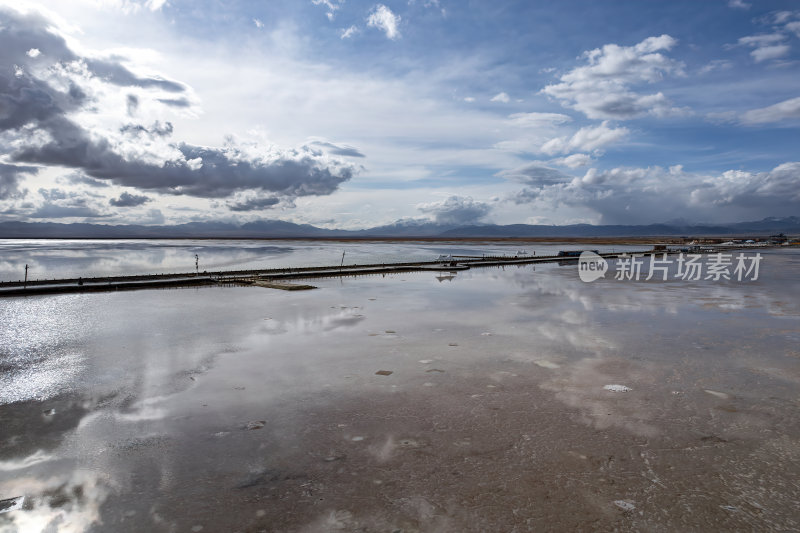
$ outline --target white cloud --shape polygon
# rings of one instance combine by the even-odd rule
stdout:
[[[253,18],[253,23],[254,23],[256,27],[260,29],[264,27],[264,23],[259,19],[257,18]]]
[[[590,165],[594,161],[590,155],[578,153],[561,158],[553,160],[552,163],[558,165],[570,168],[578,168]]]
[[[27,51],[26,55],[31,58],[35,58],[39,56],[40,56],[41,53],[39,49],[35,48],[32,48]]]
[[[795,21],[786,24],[785,28],[789,31],[793,32],[796,36],[800,38],[800,21]]]
[[[551,113],[532,112],[530,113],[517,113],[509,115],[509,122],[513,125],[521,127],[540,127],[569,122],[573,119],[565,114]]]
[[[782,24],[792,19],[796,19],[800,18],[800,11],[790,11],[784,10],[780,11],[774,12],[769,15],[765,17],[762,17],[762,21],[766,20],[767,21],[776,24]]]
[[[767,107],[751,110],[744,113],[741,117],[741,122],[748,124],[755,124],[776,122],[787,119],[800,118],[800,97],[783,101]]]
[[[465,100],[463,101],[470,103],[475,102],[475,98],[473,97],[466,97],[462,99]]]
[[[653,94],[639,94],[630,87],[645,83],[651,84],[659,81],[666,75],[683,75],[683,65],[660,52],[672,50],[677,41],[668,34],[655,37],[650,37],[635,45],[627,47],[611,44],[583,53],[587,64],[573,69],[560,77],[560,83],[546,86],[541,92],[559,100],[561,104],[583,112],[587,117],[597,119],[628,119],[648,114],[663,116],[678,112],[661,92]]]
[[[343,39],[347,39],[351,37],[360,32],[360,29],[355,25],[351,25],[350,27],[341,30],[340,38]]]
[[[496,95],[490,99],[490,101],[495,102],[507,103],[511,100],[508,94],[504,92],[501,92]]]
[[[192,93],[185,84],[156,75],[147,76],[138,74],[124,65],[120,56],[77,55],[63,38],[53,33],[48,19],[38,14],[27,15],[5,10],[1,13],[20,33],[0,32],[0,47],[5,53],[0,70],[7,70],[11,61],[26,61],[31,42],[40,43],[46,53],[47,64],[20,71],[18,83],[0,85],[0,101],[11,102],[10,112],[0,124],[0,134],[14,140],[7,144],[0,142],[0,158],[47,167],[64,167],[79,170],[97,180],[146,191],[203,198],[222,198],[243,190],[261,191],[288,198],[305,195],[330,194],[357,172],[357,166],[342,159],[330,157],[306,146],[287,148],[228,139],[223,147],[216,148],[173,139],[174,125],[169,121],[131,123],[131,114],[144,117],[155,106],[160,116],[191,105]],[[4,195],[15,194],[23,167],[2,170]],[[80,213],[73,204],[66,213]],[[41,101],[50,101],[52,105],[42,106]]]
[[[679,165],[665,169],[660,167],[638,168],[615,168],[604,172],[591,167],[584,175],[567,182],[545,183],[524,188],[509,198],[516,203],[543,206],[560,205],[587,210],[595,215],[599,224],[639,224],[667,221],[675,218],[675,214],[692,221],[721,222],[762,218],[768,216],[788,216],[796,214],[800,208],[800,181],[796,178],[800,170],[800,162],[786,162],[770,171],[755,173],[735,170],[709,175],[687,172]]]
[[[757,48],[750,53],[756,62],[761,62],[782,57],[788,54],[790,50],[790,45],[775,45],[773,46],[769,46]]]
[[[401,21],[401,17],[394,14],[389,8],[382,4],[379,4],[374,7],[372,12],[367,19],[368,26],[377,28],[385,33],[388,38],[394,40],[400,37],[398,26]]]
[[[761,34],[742,37],[738,39],[738,44],[747,46],[758,47],[768,46],[785,40],[785,36],[779,33],[772,33],[770,34]]]
[[[488,215],[491,209],[491,204],[484,202],[476,201],[471,197],[464,197],[453,195],[442,201],[418,204],[417,207],[423,214],[433,215],[435,223],[451,225],[452,224],[457,225],[478,223]]]
[[[559,137],[551,139],[542,145],[540,150],[544,153],[551,154],[567,153],[573,151],[590,151],[597,150],[608,145],[619,141],[624,138],[629,134],[629,129],[622,127],[616,128],[610,127],[608,121],[605,121],[598,126],[588,126],[580,129],[571,137]]]
[[[320,5],[325,6],[328,10],[326,14],[327,18],[331,21],[333,21],[335,17],[336,12],[341,8],[344,3],[344,0],[312,0],[313,5]]]
[[[718,176],[705,180],[702,185],[692,190],[690,197],[693,203],[723,206],[744,206],[753,205],[767,207],[774,205],[777,211],[783,205],[790,205],[800,209],[800,181],[797,177],[800,173],[800,162],[787,162],[776,167],[772,170],[767,172],[754,173],[737,170],[727,171]]]
[[[726,60],[713,60],[699,69],[699,74],[706,74],[715,71],[719,71],[728,70],[733,67],[733,62]]]
[[[760,34],[742,37],[738,39],[738,45],[743,46],[748,46],[753,48],[750,54],[756,62],[761,62],[782,57],[788,54],[791,47],[783,42],[787,37],[781,33],[770,33],[768,34]]]
[[[751,4],[747,3],[742,0],[729,0],[728,2],[728,6],[735,9],[741,9],[746,10],[750,8]]]
[[[120,10],[123,14],[128,15],[139,13],[144,8],[153,12],[161,10],[166,3],[166,0],[96,0],[92,3],[100,7]]]

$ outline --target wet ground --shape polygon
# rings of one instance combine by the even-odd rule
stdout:
[[[452,277],[423,273],[314,281],[320,289],[292,293],[259,288],[212,288],[53,296],[0,301],[0,500],[25,496],[20,509],[0,513],[0,531],[558,531],[573,530],[632,531],[795,530],[800,528],[800,285],[800,255],[779,251],[765,256],[759,281],[580,282],[574,265],[472,270]]]

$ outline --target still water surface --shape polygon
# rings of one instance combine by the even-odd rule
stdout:
[[[520,251],[541,255],[556,253],[560,250],[582,249],[577,245],[538,243],[530,245],[483,242],[473,244],[417,242],[404,243],[237,240],[6,240],[0,239],[0,281],[14,281],[24,278],[26,263],[29,268],[29,279],[69,278],[134,274],[189,272],[195,271],[195,254],[199,259],[199,268],[206,271],[340,265],[344,253],[344,264],[368,264],[433,260],[439,255],[469,255],[514,254]],[[642,246],[592,246],[600,250],[641,250]]]
[[[47,296],[0,300],[0,499],[25,496],[23,509],[0,514],[0,531],[404,531],[653,530],[785,530],[800,527],[800,424],[796,417],[800,395],[800,252],[778,250],[764,252],[759,281],[579,281],[576,266],[545,265],[468,270],[452,276],[426,273],[315,280],[318,290],[291,293],[249,286]],[[374,254],[384,257],[435,256],[441,253],[496,253],[503,245],[284,243],[267,252],[263,243],[187,242],[174,249],[162,243],[136,243],[136,249],[75,242],[70,251],[40,242],[16,245],[3,263],[24,261],[66,276],[81,260],[98,274],[117,273],[117,264],[138,262],[135,270],[182,269],[184,253],[215,257],[216,264],[301,266],[299,259],[334,265],[344,246],[355,261]],[[617,394],[602,387],[623,384],[631,391]]]

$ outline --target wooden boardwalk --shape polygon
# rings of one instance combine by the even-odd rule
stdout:
[[[291,268],[202,272],[198,273],[154,274],[84,278],[0,282],[0,297],[32,296],[36,295],[163,288],[192,287],[223,284],[253,285],[283,289],[290,281],[295,280],[428,271],[439,272],[455,272],[472,268],[506,266],[559,262],[578,262],[578,256],[525,256],[512,256],[453,257],[452,261],[434,261]],[[624,253],[630,255],[645,255],[651,251],[637,251],[599,254],[606,259],[616,258]]]

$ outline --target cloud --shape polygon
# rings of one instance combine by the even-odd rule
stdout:
[[[34,45],[46,51],[47,64],[27,69],[18,77],[0,75],[0,131],[15,140],[9,146],[0,146],[0,155],[15,163],[72,168],[91,178],[122,186],[171,194],[210,198],[224,198],[243,191],[268,193],[289,198],[300,196],[330,194],[355,174],[356,166],[308,147],[286,148],[259,145],[230,139],[223,147],[207,147],[171,140],[172,126],[169,122],[150,125],[126,124],[116,130],[104,130],[89,123],[95,110],[86,83],[141,89],[156,94],[179,94],[175,100],[170,97],[159,99],[171,105],[185,105],[185,85],[156,76],[143,78],[111,60],[86,59],[75,54],[61,37],[49,31],[50,23],[39,14],[22,14],[0,7],[0,13],[7,22],[0,35],[0,72],[8,72],[13,65],[27,66],[27,52]],[[16,181],[9,174],[2,179],[8,191]]]
[[[511,100],[508,94],[504,92],[500,92],[491,98],[490,101],[494,102],[507,103]]]
[[[613,128],[608,125],[608,121],[604,121],[601,125],[584,127],[577,131],[571,138],[565,137],[560,137],[551,139],[542,145],[540,150],[549,155],[566,153],[574,151],[594,151],[625,138],[629,133],[628,129],[623,127]]]
[[[19,185],[22,180],[24,175],[29,175],[38,173],[38,168],[29,166],[10,165],[0,162],[0,200],[18,199],[25,196],[25,191],[20,191]]]
[[[366,156],[354,147],[346,145],[339,145],[324,141],[312,141],[309,145],[319,147],[334,155],[363,158]]]
[[[159,225],[164,224],[166,220],[161,210],[157,209],[149,209],[147,212],[145,217],[142,223],[146,224]]]
[[[564,114],[552,113],[530,112],[532,113],[517,113],[509,115],[509,122],[513,125],[521,127],[528,127],[537,128],[557,124],[561,124],[572,121],[572,118]]]
[[[604,171],[591,168],[584,175],[565,182],[526,187],[508,198],[515,203],[531,203],[552,208],[556,206],[582,208],[595,215],[598,223],[609,224],[646,224],[674,219],[676,212],[688,220],[710,222],[725,222],[774,216],[788,216],[796,214],[800,208],[800,162],[787,162],[767,172],[753,173],[735,170],[709,175],[685,172],[681,166],[637,168],[620,167]]]
[[[114,85],[126,87],[155,88],[174,93],[183,92],[187,89],[183,84],[156,76],[150,77],[138,76],[116,61],[100,59],[93,59],[83,58],[82,60],[86,65],[92,74],[103,81]]]
[[[771,33],[769,34],[760,34],[742,37],[738,39],[738,44],[743,46],[760,47],[769,46],[785,40],[785,36],[780,33]]]
[[[78,206],[63,206],[49,203],[45,203],[34,212],[29,215],[30,218],[48,219],[53,218],[101,218],[110,216],[111,215],[101,213],[90,207]]]
[[[507,179],[520,182],[530,186],[537,187],[565,183],[571,181],[573,177],[555,169],[547,167],[537,162],[528,164],[512,169],[503,171],[497,174],[497,176]]]
[[[254,211],[267,209],[275,207],[280,201],[277,197],[265,197],[251,196],[236,202],[231,202],[227,203],[227,206],[231,211],[242,212]]]
[[[433,215],[434,221],[439,224],[448,225],[459,225],[474,224],[479,222],[489,214],[491,207],[488,203],[473,200],[471,197],[464,197],[453,195],[442,201],[436,202],[418,204],[417,207],[422,213],[429,215]]]
[[[394,40],[401,36],[399,31],[398,26],[402,18],[394,14],[389,8],[382,4],[377,4],[367,19],[367,25],[378,29],[384,32],[387,38]]]
[[[80,184],[87,185],[91,187],[100,188],[105,188],[110,186],[109,183],[91,178],[80,172],[74,172],[62,178],[59,178],[59,181],[74,184]]]
[[[128,94],[126,98],[126,107],[128,115],[132,117],[136,114],[139,106],[139,101],[138,97],[132,94]]]
[[[238,144],[231,140],[225,148],[213,148],[196,146],[185,143],[156,145],[155,149],[162,149],[167,153],[150,153],[148,158],[130,160],[122,154],[126,146],[106,139],[96,139],[68,120],[62,119],[51,124],[51,133],[55,140],[36,146],[24,147],[11,155],[15,161],[76,168],[96,179],[107,180],[117,185],[161,192],[167,194],[192,196],[206,198],[224,198],[238,191],[250,190],[270,192],[289,197],[330,194],[353,176],[356,167],[343,161],[333,159],[307,148],[293,149],[266,148]],[[141,147],[134,144],[130,148],[137,153]]]
[[[260,29],[264,27],[264,23],[259,19],[257,18],[253,18],[253,22],[255,26],[259,29]]]
[[[706,74],[710,72],[727,70],[733,68],[733,62],[726,60],[713,60],[699,69],[699,74]]]
[[[678,42],[667,34],[656,37],[650,37],[635,45],[627,47],[611,44],[583,53],[587,64],[573,69],[560,77],[560,83],[546,86],[541,92],[560,101],[562,105],[575,109],[594,119],[631,119],[647,114],[663,116],[679,112],[662,93],[641,94],[631,89],[635,86],[646,83],[651,84],[658,82],[666,75],[683,75],[683,64],[660,53],[672,49]]]
[[[800,162],[788,162],[775,167],[772,171],[755,173],[736,170],[727,171],[718,176],[704,181],[702,185],[692,190],[690,196],[693,203],[717,206],[742,206],[746,207],[757,206],[767,209],[774,208],[778,211],[783,207],[788,206],[793,207],[796,214],[800,207]]]
[[[42,188],[37,191],[44,201],[34,212],[29,215],[32,218],[97,218],[110,216],[109,214],[103,213],[99,210],[96,200],[96,195],[82,193],[55,188],[47,189]]]
[[[791,48],[789,45],[782,43],[787,37],[783,34],[778,32],[776,33],[762,34],[747,36],[738,39],[738,45],[743,46],[748,46],[754,48],[750,54],[757,63],[773,59],[777,59],[788,54]]]
[[[328,10],[326,14],[327,18],[332,21],[335,17],[336,12],[341,8],[344,3],[344,0],[312,0],[312,4],[325,6]]]
[[[791,47],[788,45],[775,45],[773,46],[768,46],[757,48],[750,52],[756,63],[778,58],[783,57],[789,53]]]
[[[742,0],[729,0],[728,2],[728,6],[735,9],[739,9],[746,10],[750,8],[752,4],[748,3],[747,3]]]
[[[161,9],[166,3],[167,0],[146,0],[145,5],[146,7],[152,11],[156,11]]]
[[[137,137],[146,136],[151,138],[162,137],[169,137],[173,132],[173,126],[171,122],[164,122],[163,125],[160,121],[156,121],[149,128],[139,124],[125,124],[120,128],[120,132],[127,134],[133,137]]]
[[[347,28],[341,30],[340,38],[343,39],[347,39],[351,37],[360,32],[360,30],[356,25],[352,25]]]
[[[570,168],[578,168],[590,165],[594,161],[591,156],[585,154],[581,154],[577,153],[579,154],[574,154],[561,158],[556,159],[552,161],[552,163]]]
[[[180,98],[162,98],[156,99],[160,102],[168,106],[180,108],[186,108],[191,107],[191,103],[185,96]]]
[[[134,195],[124,191],[119,198],[109,200],[110,205],[117,207],[132,207],[139,206],[151,201],[149,197],[142,195]]]
[[[800,118],[800,97],[789,99],[767,107],[751,110],[742,114],[741,118],[741,122],[745,124],[756,124],[776,122],[783,120]]]

